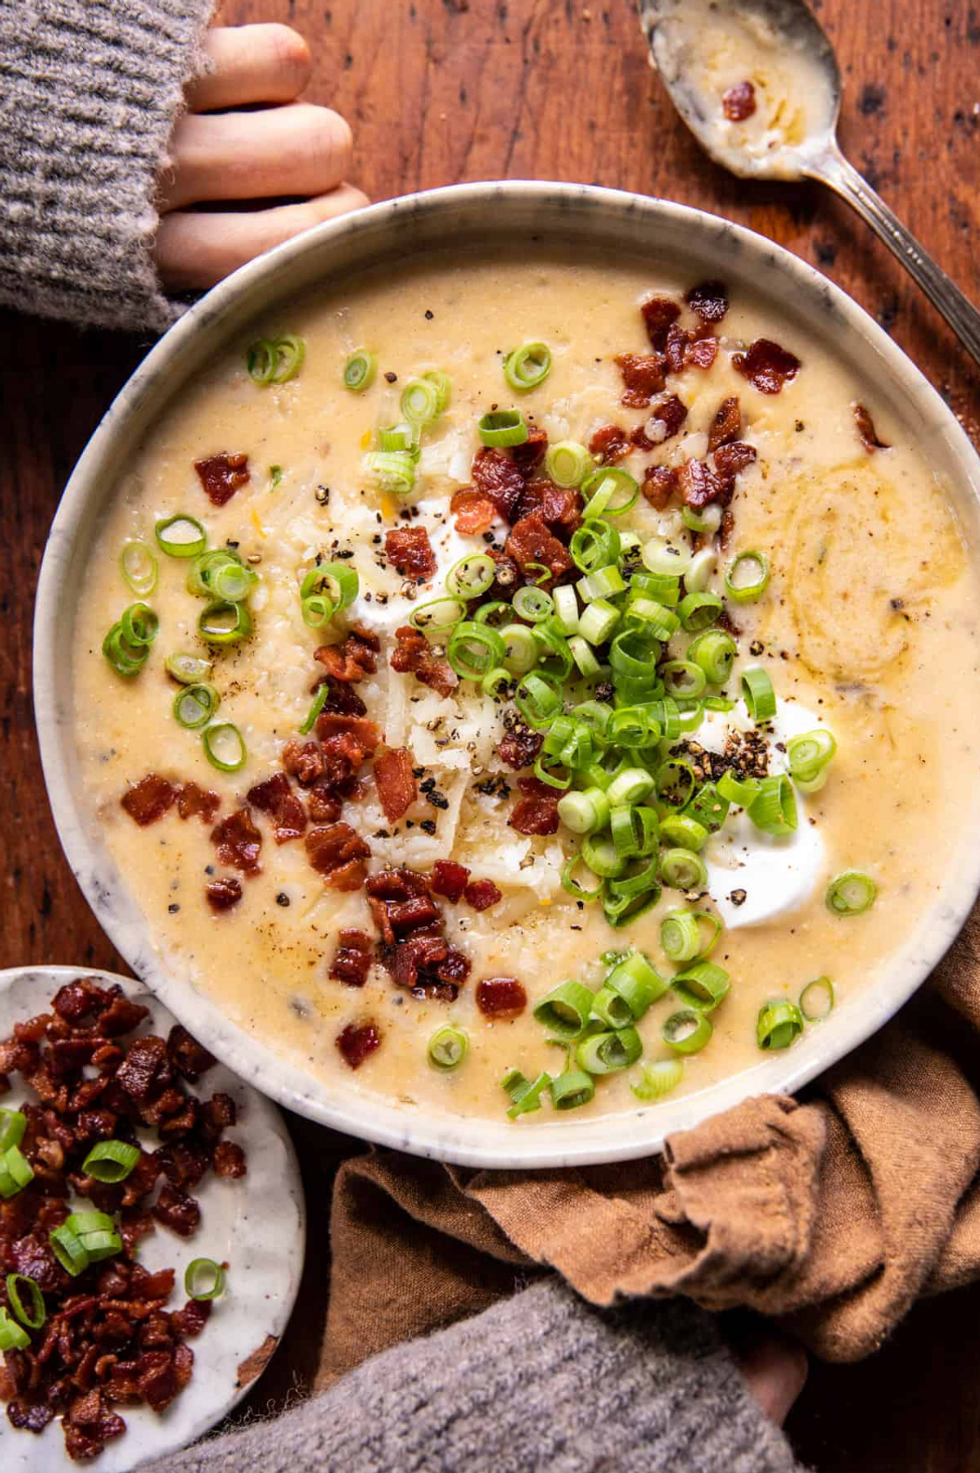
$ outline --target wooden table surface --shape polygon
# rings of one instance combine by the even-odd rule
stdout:
[[[310,99],[338,107],[354,125],[357,181],[374,199],[463,180],[529,177],[584,181],[660,195],[720,213],[767,235],[827,273],[882,323],[947,398],[975,438],[980,432],[979,376],[944,325],[886,252],[844,206],[816,186],[746,184],[707,162],[674,114],[651,71],[630,0],[241,0],[225,0],[221,17],[227,24],[280,18],[304,33],[318,61]],[[0,314],[4,446],[0,468],[7,519],[0,545],[0,604],[7,632],[0,644],[0,759],[7,796],[5,905],[0,933],[0,965],[58,962],[126,969],[89,912],[61,855],[45,799],[33,728],[30,670],[32,596],[47,529],[65,480],[98,420],[147,349],[147,342]],[[980,12],[957,0],[816,0],[815,7],[836,46],[846,82],[841,131],[844,148],[969,296],[980,301],[980,257],[974,242],[980,110]],[[980,1468],[980,1286],[916,1307],[891,1344],[858,1367],[815,1367],[789,1425],[800,1455],[822,1473],[971,1473]],[[260,1405],[303,1376],[324,1308],[323,1254],[312,1259],[294,1332],[256,1394]],[[297,1122],[312,1207],[311,1243],[326,1242],[326,1183],[315,1129]]]

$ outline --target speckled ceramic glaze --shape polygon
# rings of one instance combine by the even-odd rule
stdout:
[[[492,252],[495,245],[533,238],[628,253],[691,276],[723,277],[731,288],[751,287],[868,382],[910,429],[924,454],[948,486],[975,557],[980,549],[980,464],[958,422],[916,368],[864,311],[809,266],[760,236],[710,215],[664,201],[582,186],[513,182],[465,185],[391,201],[317,229],[243,268],[199,303],[155,348],[110,409],[75,470],[52,528],[40,576],[35,625],[35,702],[43,764],[51,802],[66,857],[102,925],[137,973],[226,1064],[289,1107],[333,1127],[403,1150],[471,1165],[492,1167],[551,1166],[628,1158],[656,1151],[667,1136],[760,1091],[795,1091],[879,1028],[920,984],[959,931],[980,886],[980,845],[971,864],[948,877],[943,892],[892,960],[886,984],[859,993],[793,1047],[706,1091],[625,1114],[578,1121],[568,1116],[520,1125],[423,1113],[350,1088],[320,1084],[229,1021],[188,979],[163,969],[133,888],[116,870],[78,780],[71,721],[71,672],[64,653],[64,623],[75,601],[102,510],[129,455],[190,377],[243,330],[259,308],[328,284],[342,284],[348,271],[459,243]]]
[[[166,1457],[206,1433],[235,1406],[267,1364],[287,1324],[298,1290],[305,1252],[305,1214],[303,1194],[295,1155],[279,1112],[267,1100],[219,1064],[207,1072],[195,1093],[230,1093],[238,1108],[238,1124],[227,1136],[245,1147],[248,1171],[242,1180],[221,1180],[209,1174],[194,1192],[203,1213],[197,1233],[188,1241],[161,1227],[140,1244],[140,1261],[150,1272],[173,1266],[178,1276],[170,1307],[181,1307],[184,1269],[196,1257],[228,1262],[227,1292],[216,1302],[204,1331],[192,1343],[195,1362],[192,1381],[161,1416],[144,1406],[120,1408],[128,1430],[87,1466],[99,1473],[123,1473],[146,1461]],[[126,978],[67,967],[11,969],[0,973],[0,1036],[8,1035],[14,1023],[42,1011],[61,985],[86,976],[101,984],[120,983],[129,997],[150,1007],[150,1015],[139,1031],[167,1035],[176,1019],[143,985]],[[12,1429],[3,1417],[0,1438],[5,1473],[62,1473],[79,1468],[66,1454],[60,1421],[55,1421],[40,1435]],[[13,1091],[3,1099],[8,1107],[30,1097],[13,1075]]]

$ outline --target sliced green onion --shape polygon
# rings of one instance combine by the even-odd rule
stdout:
[[[681,509],[683,523],[690,529],[697,532],[711,535],[719,530],[723,513],[722,508],[716,503],[705,507],[699,512],[685,505]]]
[[[431,633],[441,635],[449,631],[466,616],[466,606],[459,598],[442,597],[417,606],[409,617],[409,622],[412,627],[427,634]]]
[[[479,552],[467,553],[455,563],[446,576],[446,587],[449,594],[456,598],[469,599],[477,597],[488,590],[494,582],[496,571],[496,564],[490,554]],[[520,594],[538,590],[520,589]],[[550,606],[551,600],[544,594]]]
[[[59,1263],[73,1277],[77,1276],[89,1266],[91,1259],[81,1239],[66,1223],[54,1229],[49,1234],[50,1246]]]
[[[371,384],[376,376],[378,361],[375,354],[362,349],[354,352],[347,358],[343,371],[343,386],[353,392],[359,393],[365,391]]]
[[[596,517],[575,530],[569,544],[569,551],[577,568],[586,574],[600,568],[615,564],[621,549],[621,539],[619,531],[611,524]]]
[[[456,1068],[463,1062],[469,1049],[468,1035],[462,1030],[452,1025],[443,1025],[428,1040],[427,1053],[430,1064],[440,1071],[450,1071]]]
[[[211,577],[221,569],[228,567],[242,569],[243,565],[238,553],[226,548],[206,550],[193,560],[188,571],[187,582],[188,591],[196,596],[208,598],[216,596]]]
[[[683,628],[689,632],[698,632],[714,624],[723,608],[723,601],[718,595],[708,592],[688,592],[677,609]]]
[[[801,992],[799,999],[799,1007],[803,1017],[808,1022],[823,1021],[828,1017],[835,1004],[835,996],[833,984],[827,976],[821,976],[807,984]]]
[[[503,661],[504,666],[511,674],[520,676],[532,671],[539,661],[540,649],[529,627],[523,624],[507,623],[499,631],[505,650]]]
[[[665,953],[670,960],[676,963],[683,963],[694,960],[701,952],[701,933],[696,915],[692,912],[681,910],[671,910],[661,919],[661,944]]]
[[[697,820],[686,814],[670,813],[663,818],[660,826],[663,839],[672,846],[699,852],[704,846],[709,836],[709,830]]]
[[[745,808],[749,808],[759,793],[759,779],[752,777],[740,778],[730,768],[720,778],[717,785],[718,793],[732,805]]]
[[[82,1170],[84,1174],[104,1183],[115,1183],[123,1181],[129,1176],[139,1160],[141,1152],[138,1146],[114,1139],[98,1142],[90,1151],[83,1162]]]
[[[722,686],[728,678],[737,649],[734,639],[725,630],[709,629],[697,635],[688,647],[685,657],[699,664],[704,671],[709,683]]]
[[[236,725],[229,723],[221,723],[205,728],[202,734],[202,742],[207,759],[216,769],[227,772],[239,771],[244,766],[247,756],[245,741]]]
[[[636,951],[630,953],[611,969],[605,980],[604,987],[616,994],[625,1002],[634,1021],[639,1021],[651,1005],[667,992],[669,982],[659,974],[642,952]]]
[[[642,545],[641,556],[644,566],[650,573],[680,577],[685,575],[691,565],[692,555],[686,548],[679,548],[661,538],[652,538]]]
[[[156,559],[147,543],[137,538],[125,542],[119,557],[120,568],[123,578],[134,594],[143,598],[154,591],[158,579],[158,567]]]
[[[699,855],[688,849],[678,847],[663,851],[660,861],[660,879],[669,887],[688,892],[704,890],[707,883],[707,870]]]
[[[614,928],[620,928],[631,924],[642,914],[657,903],[661,892],[659,884],[655,883],[652,888],[644,888],[635,895],[626,895],[618,896],[608,892],[603,898],[603,913],[607,924]],[[612,881],[608,882],[610,890],[612,886],[621,882]]]
[[[563,867],[561,875],[561,883],[566,892],[579,902],[588,903],[598,900],[603,894],[604,885],[601,876],[598,884],[593,887],[584,887],[575,877],[575,870],[581,864],[588,868],[585,860],[581,853],[576,853],[569,858]]]
[[[634,1027],[595,1034],[585,1038],[578,1045],[575,1052],[576,1062],[583,1071],[591,1075],[603,1075],[623,1070],[633,1064],[642,1055],[642,1040]]]
[[[760,723],[772,720],[776,713],[776,699],[770,677],[761,667],[752,667],[745,670],[742,675],[742,693],[748,713],[753,721]]]
[[[173,703],[173,715],[178,724],[186,729],[195,730],[205,726],[217,709],[221,699],[214,685],[200,683],[185,688],[177,693]]]
[[[676,809],[683,809],[693,796],[697,782],[692,765],[683,759],[669,758],[659,766],[656,776],[656,791],[659,798],[670,807]]]
[[[603,597],[597,595],[579,617],[579,636],[593,646],[598,646],[606,642],[619,622],[620,616],[618,610]]]
[[[626,868],[626,860],[620,857],[617,853],[611,839],[597,838],[587,834],[582,841],[581,852],[583,859],[592,872],[604,878],[615,878],[623,874]]]
[[[301,600],[301,613],[305,624],[310,628],[319,629],[329,624],[336,610],[334,604],[325,595],[313,594]]]
[[[626,583],[618,568],[613,565],[607,565],[583,576],[575,585],[576,590],[583,601],[589,604],[594,601],[612,598],[625,591]]]
[[[562,983],[546,995],[534,1008],[534,1018],[561,1040],[577,1039],[587,1025],[592,1008],[594,996],[590,989],[575,980],[569,980]]]
[[[14,1146],[19,1146],[27,1127],[27,1117],[21,1112],[3,1106],[0,1110],[0,1154]]]
[[[559,621],[566,636],[575,635],[579,630],[579,615],[578,602],[574,588],[568,585],[563,585],[554,589],[552,594],[556,616]]]
[[[19,1350],[26,1348],[30,1343],[30,1338],[24,1329],[13,1320],[5,1307],[0,1307],[0,1351]]]
[[[166,657],[165,668],[172,677],[184,685],[196,684],[206,679],[212,668],[212,661],[186,652],[177,652]]]
[[[378,448],[384,452],[400,452],[407,453],[413,461],[418,461],[420,454],[420,431],[418,426],[406,422],[378,429]]]
[[[538,1110],[541,1106],[541,1094],[551,1085],[551,1077],[544,1071],[531,1083],[519,1070],[513,1069],[507,1072],[501,1082],[503,1087],[509,1095],[513,1102],[507,1113],[510,1119],[516,1119],[519,1115]]]
[[[491,447],[510,447],[520,445],[527,441],[529,434],[528,428],[522,413],[517,410],[499,410],[485,413],[478,422],[478,432],[483,445]]]
[[[305,720],[299,728],[300,734],[307,735],[313,728],[325,704],[329,694],[329,684],[325,681],[318,689]]]
[[[851,870],[842,873],[832,880],[826,893],[826,905],[835,914],[842,917],[852,917],[865,913],[873,904],[877,895],[877,884],[867,873]]]
[[[455,673],[462,678],[480,680],[492,668],[505,662],[506,646],[501,634],[486,625],[471,621],[462,621],[453,628],[447,648],[447,658]]]
[[[685,575],[685,589],[688,594],[705,593],[716,566],[717,558],[715,550],[709,546],[701,549],[694,555],[690,568]]]
[[[411,378],[406,383],[401,395],[400,405],[402,416],[411,423],[423,427],[432,423],[439,417],[440,411],[439,407],[440,397],[438,387],[433,381],[423,378]]]
[[[685,815],[694,820],[710,832],[718,831],[727,817],[730,805],[728,799],[722,796],[714,783],[706,782],[700,788],[685,809]]]
[[[703,1012],[711,1012],[721,1003],[730,990],[729,974],[726,970],[709,961],[699,961],[673,976],[669,985],[683,1003],[696,1010]]]
[[[513,680],[513,676],[504,666],[497,666],[490,670],[481,680],[481,690],[483,694],[495,699],[500,699],[508,692]]]
[[[313,594],[324,594],[338,610],[349,607],[357,597],[359,590],[359,575],[356,569],[343,562],[331,561],[316,565],[305,574],[300,587],[300,598],[306,598]]]
[[[225,1287],[225,1274],[224,1267],[213,1260],[206,1258],[196,1258],[189,1263],[185,1272],[184,1281],[185,1292],[190,1299],[201,1302],[211,1301],[221,1296]]]
[[[680,1058],[641,1064],[641,1080],[630,1084],[631,1091],[637,1099],[646,1102],[661,1099],[674,1090],[683,1080],[683,1064]]]
[[[653,573],[641,569],[637,569],[630,574],[630,594],[644,595],[669,608],[675,609],[680,601],[680,579],[678,575]]]
[[[568,647],[579,673],[584,679],[589,680],[597,678],[601,673],[602,668],[591,647],[587,640],[580,635],[573,635],[568,642]]]
[[[16,1195],[34,1179],[34,1172],[28,1160],[22,1153],[18,1144],[11,1144],[0,1156],[0,1197],[6,1200]]]
[[[264,386],[271,382],[277,363],[277,355],[274,343],[265,337],[254,341],[248,348],[246,354],[246,365],[249,376],[256,385]]]
[[[702,667],[691,661],[679,660],[665,662],[659,671],[667,692],[676,698],[695,699],[705,690],[706,676]]]
[[[192,558],[203,552],[206,546],[207,534],[203,524],[196,519],[184,514],[177,514],[159,521],[155,525],[155,534],[157,542],[163,552],[169,556],[179,558]]]
[[[512,603],[515,613],[522,619],[532,623],[541,623],[554,612],[554,601],[547,591],[534,585],[526,585],[517,590],[513,597]],[[494,560],[490,559],[492,565]]]
[[[760,780],[759,791],[748,810],[753,823],[764,832],[774,836],[783,836],[796,830],[798,822],[796,798],[788,778],[782,774],[767,776]]]
[[[563,488],[578,488],[594,468],[593,458],[585,446],[573,441],[562,441],[550,446],[545,456],[545,467],[547,474],[554,483]]]
[[[660,887],[658,875],[659,865],[657,855],[651,856],[640,856],[628,862],[624,870],[617,876],[607,877],[607,915],[610,904],[617,914],[626,907],[621,907],[620,902],[627,900],[634,900],[644,895],[659,899]]]
[[[792,738],[786,743],[791,776],[807,792],[817,791],[826,781],[827,769],[837,750],[836,740],[831,732],[824,727]]]
[[[543,383],[550,373],[552,362],[550,349],[542,342],[528,342],[513,350],[506,356],[503,366],[504,377],[511,388],[518,392],[528,392]]]
[[[437,414],[441,415],[448,407],[451,401],[452,391],[452,380],[448,373],[439,369],[427,370],[422,376],[426,381],[430,382],[435,386],[437,393]]]
[[[804,1023],[802,1015],[796,1004],[788,1000],[774,1000],[763,1005],[758,1014],[756,1030],[757,1043],[760,1049],[769,1051],[787,1049],[803,1031]]]
[[[411,453],[400,451],[372,451],[365,456],[365,464],[368,471],[373,477],[379,488],[400,496],[408,495],[414,488],[416,477],[415,462]]]
[[[244,603],[217,600],[208,604],[199,617],[197,625],[198,633],[206,642],[214,645],[227,646],[239,643],[252,633],[253,625],[250,611]]]
[[[620,995],[604,985],[595,995],[592,1001],[592,1015],[608,1030],[616,1030],[631,1025],[633,1021],[631,1010]]]
[[[635,478],[619,466],[603,466],[591,473],[582,484],[581,490],[586,502],[583,515],[587,522],[596,518],[622,515],[634,506],[639,496],[639,485]]]
[[[728,566],[725,575],[725,586],[728,596],[735,602],[743,603],[755,601],[762,596],[769,584],[771,576],[768,561],[763,553],[753,550],[739,553]]]
[[[558,802],[558,815],[560,820],[572,833],[579,834],[593,833],[605,827],[609,817],[610,807],[607,795],[599,787],[591,787],[585,790],[566,793]]]
[[[123,639],[127,645],[136,649],[151,645],[155,640],[159,627],[159,617],[146,603],[138,602],[127,607],[121,616],[120,623]]]
[[[524,721],[535,730],[545,729],[561,710],[563,703],[559,682],[543,672],[532,671],[522,677],[516,688],[514,700]]]
[[[554,1107],[560,1110],[566,1110],[580,1107],[592,1101],[595,1091],[595,1085],[591,1076],[583,1070],[567,1070],[551,1081],[551,1094]]]
[[[710,1020],[705,1013],[688,1007],[671,1015],[662,1026],[661,1035],[664,1041],[676,1054],[691,1055],[701,1051],[710,1040],[713,1030]]]
[[[632,598],[627,609],[628,618],[632,621],[639,621],[643,626],[643,632],[664,643],[670,639],[680,626],[680,620],[677,613],[654,600],[644,597]]]
[[[272,345],[276,354],[275,369],[271,377],[271,382],[278,385],[288,382],[298,374],[304,362],[306,353],[306,344],[303,338],[294,334],[286,334],[275,339]]]
[[[635,767],[626,767],[613,778],[606,790],[606,797],[611,805],[634,805],[640,802],[654,790],[654,779],[645,768]]]
[[[33,1278],[19,1273],[8,1273],[5,1280],[7,1296],[15,1316],[24,1325],[31,1329],[40,1329],[46,1320],[46,1308],[44,1298],[39,1286]],[[26,1307],[22,1294],[30,1301],[30,1309]]]

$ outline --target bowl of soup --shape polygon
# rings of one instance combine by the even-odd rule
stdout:
[[[474,1166],[556,1165],[632,1157],[755,1092],[795,1090],[878,1028],[910,996],[955,936],[978,891],[977,806],[978,461],[956,420],[913,365],[860,308],[804,263],[747,230],[679,205],[578,185],[506,183],[462,186],[392,201],[314,231],[245,267],[192,309],[144,361],[95,434],[65,491],[41,567],[35,630],[35,705],[46,781],[64,851],[101,924],[137,973],[226,1064],[292,1109],[371,1141]]]

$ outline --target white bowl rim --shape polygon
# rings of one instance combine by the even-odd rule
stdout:
[[[868,1038],[908,1000],[954,941],[980,891],[980,845],[917,925],[886,990],[864,989],[863,1006],[840,1012],[824,1047],[816,1030],[786,1055],[772,1056],[706,1090],[644,1110],[526,1127],[405,1109],[365,1091],[332,1092],[230,1021],[194,986],[171,975],[151,944],[149,926],[119,914],[98,867],[97,842],[68,774],[70,726],[56,687],[57,659],[63,660],[60,566],[102,475],[116,479],[111,450],[122,423],[136,415],[152,381],[180,363],[194,337],[257,288],[286,278],[296,262],[328,251],[336,241],[395,228],[407,215],[451,219],[454,210],[485,204],[528,206],[556,215],[577,209],[682,226],[760,267],[789,278],[814,311],[817,305],[863,342],[887,382],[916,406],[925,430],[943,443],[959,479],[952,487],[980,518],[980,461],[960,423],[920,371],[865,310],[814,268],[764,236],[705,211],[663,199],[581,184],[511,179],[455,185],[394,198],[315,228],[244,266],[196,303],[151,350],[113,402],[79,459],[52,522],[39,577],[35,610],[33,676],[36,724],[46,788],[64,854],[100,924],[140,979],[234,1072],[288,1108],[334,1129],[408,1153],[477,1168],[552,1168],[631,1159],[660,1151],[666,1138],[758,1093],[793,1094]],[[288,298],[288,285],[275,295]]]

